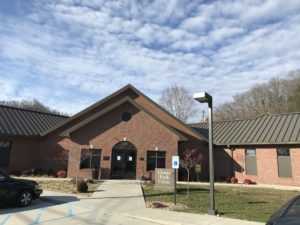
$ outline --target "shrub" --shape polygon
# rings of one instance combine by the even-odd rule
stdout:
[[[47,172],[47,175],[51,177],[56,177],[57,175],[53,169],[49,169]]]
[[[67,176],[67,172],[65,170],[61,170],[59,171],[58,171],[56,175],[57,175],[58,178],[66,178]]]
[[[238,179],[234,177],[233,176],[230,180],[231,183],[233,184],[237,184],[238,183]]]
[[[245,179],[243,183],[249,185],[255,184],[257,183],[249,179]]]
[[[12,171],[10,174],[13,176],[17,176],[17,177],[21,176],[22,173],[19,171]]]
[[[77,185],[77,191],[80,193],[87,193],[88,191],[88,186],[86,181],[82,180],[78,180]]]
[[[34,174],[34,169],[28,169],[30,170],[26,170],[22,171],[21,175],[24,176],[33,176]]]

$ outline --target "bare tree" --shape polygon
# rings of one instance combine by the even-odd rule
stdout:
[[[196,113],[196,111],[194,107],[194,102],[192,97],[189,93],[188,90],[181,86],[175,85],[173,85],[163,90],[161,97],[159,101],[162,106],[179,119],[184,122],[185,122],[192,116]]]
[[[221,105],[215,109],[215,120],[222,120],[245,119],[254,118],[260,115],[270,113],[282,113],[287,112],[300,111],[300,100],[298,100],[300,95],[300,71],[296,71],[289,74],[287,78],[283,79],[275,78],[271,79],[269,82],[261,84],[257,84],[248,91],[237,95],[233,97],[233,101]]]
[[[14,100],[10,101],[0,101],[0,105],[5,105],[19,108],[24,109],[32,110],[47,113],[51,113],[61,115],[67,115],[67,114],[56,110],[49,107],[45,105],[39,101],[35,99],[31,100],[27,100],[15,101]]]

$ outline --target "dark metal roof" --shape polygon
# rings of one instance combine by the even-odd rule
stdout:
[[[49,113],[40,112],[32,110],[23,109],[4,105],[0,105],[0,136],[40,136],[44,132],[67,119],[67,117]]]
[[[288,113],[284,114],[265,115],[261,116],[254,119],[242,120],[224,121],[214,122],[214,143],[217,145],[254,145],[277,144],[300,144],[300,113]],[[208,136],[207,123],[198,123],[196,124],[191,124],[189,125],[203,135]]]

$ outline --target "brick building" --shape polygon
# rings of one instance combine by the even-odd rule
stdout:
[[[67,117],[4,106],[0,106],[0,167],[10,172],[27,170],[33,168],[47,170],[67,170],[69,177],[75,177],[98,178],[137,179],[144,177],[152,178],[155,168],[171,168],[171,155],[181,155],[184,150],[191,149],[196,149],[203,154],[201,179],[208,179],[208,155],[207,132],[206,124],[202,123],[189,125],[185,124],[177,119],[131,85],[128,85],[118,91],[71,117]],[[240,182],[247,178],[260,183],[291,185],[300,185],[300,164],[296,162],[300,160],[300,114],[267,115],[251,120],[217,122],[214,124],[216,175],[216,179],[223,180],[228,177],[234,176],[238,178]],[[182,180],[185,174],[181,173]]]
[[[253,119],[229,121],[215,122],[214,127],[215,161],[216,166],[215,171],[216,175],[216,179],[223,180],[228,177],[233,176],[237,178],[240,182],[244,182],[245,179],[249,179],[258,183],[285,185],[300,185],[300,113],[288,113],[286,114],[264,115]],[[207,132],[207,123],[191,124],[194,129],[201,133],[205,136]]]
[[[55,170],[66,169],[70,177],[78,176],[83,177],[133,179],[144,177],[152,177],[156,167],[165,168],[171,168],[171,157],[180,153],[185,148],[196,148],[206,156],[207,140],[203,136],[167,112],[131,85],[127,85],[123,88],[75,115],[69,118],[25,110],[16,109],[9,107],[2,107],[0,111],[5,116],[0,127],[10,128],[3,131],[2,146],[3,161],[0,165],[11,172],[31,168],[50,169]],[[207,174],[207,160],[203,161],[203,174]],[[23,123],[29,119],[31,124]],[[25,129],[31,130],[32,133],[25,131]],[[21,131],[17,134],[12,131]],[[19,135],[22,140],[18,141]]]

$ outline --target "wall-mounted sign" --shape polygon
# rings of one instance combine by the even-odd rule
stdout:
[[[133,157],[131,156],[129,156],[128,161],[133,161]]]
[[[121,156],[119,154],[117,157],[117,161],[121,161]]]

